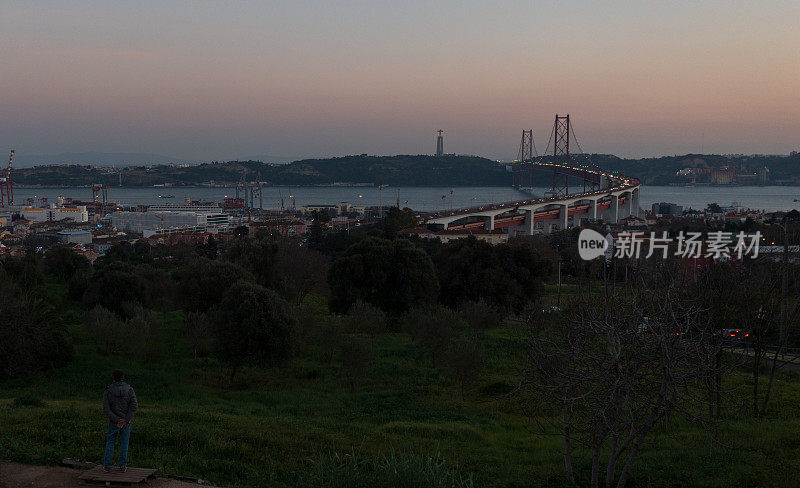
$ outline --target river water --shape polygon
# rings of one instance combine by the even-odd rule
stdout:
[[[376,187],[264,187],[262,200],[264,209],[280,209],[282,198],[286,207],[309,205],[334,204],[342,202],[365,206],[395,204],[399,199],[401,206],[407,206],[418,211],[430,211],[526,199],[530,198],[530,194],[507,187],[388,187],[380,190]],[[649,208],[654,202],[668,202],[699,209],[713,202],[725,206],[735,202],[751,209],[770,211],[800,209],[800,191],[800,187],[779,186],[747,187],[690,187],[642,186],[640,200],[642,208]],[[221,201],[224,197],[235,197],[235,188],[180,187],[164,188],[141,188],[113,187],[108,190],[108,201],[125,205],[142,204],[182,204],[186,197],[192,200]],[[26,198],[47,198],[53,203],[60,196],[86,201],[90,201],[92,196],[90,188],[14,188],[15,203],[23,203]],[[536,188],[533,195],[542,196],[547,188]],[[160,195],[174,195],[174,198],[159,198]]]

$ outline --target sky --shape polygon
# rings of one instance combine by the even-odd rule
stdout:
[[[17,153],[116,152],[162,154],[184,159],[211,160],[267,155],[296,158],[361,154],[421,154],[435,152],[436,129],[445,129],[445,151],[501,159],[514,158],[523,129],[532,129],[539,153],[546,147],[555,113],[568,114],[583,151],[632,157],[698,153],[787,153],[800,147],[800,1],[702,1],[545,0],[521,2],[425,1],[169,1],[0,1],[0,147],[16,148]]]

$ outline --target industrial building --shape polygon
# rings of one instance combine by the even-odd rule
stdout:
[[[227,230],[230,222],[230,215],[221,212],[215,213],[204,211],[159,211],[133,212],[121,211],[111,214],[111,224],[115,227],[126,232],[132,232],[152,235],[159,234],[167,234],[175,232],[217,232],[221,230]]]
[[[89,218],[88,212],[86,206],[62,207],[52,203],[50,207],[24,207],[20,209],[20,215],[23,219],[34,222],[59,221],[65,219],[70,219],[76,222],[88,222]]]

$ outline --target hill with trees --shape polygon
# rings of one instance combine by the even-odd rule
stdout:
[[[121,170],[123,186],[149,186],[160,184],[179,186],[192,186],[204,184],[232,185],[243,179],[247,181],[259,181],[275,185],[328,185],[343,184],[423,186],[507,186],[511,177],[504,167],[489,159],[472,156],[447,156],[413,155],[379,156],[360,155],[321,159],[306,159],[287,164],[272,164],[259,161],[236,161],[190,165],[131,166],[120,169],[81,165],[49,165],[15,170],[14,179],[17,184],[32,186],[86,186],[96,183],[119,185]]]
[[[48,165],[15,169],[13,175],[14,183],[25,186],[87,186],[97,183],[119,186],[121,172],[122,185],[131,187],[160,185],[183,186],[215,185],[231,186],[242,180],[263,182],[268,185],[303,186],[331,185],[454,186],[510,186],[512,179],[505,166],[489,159],[475,156],[448,156],[414,155],[374,156],[363,154],[358,155],[320,159],[305,159],[286,164],[277,164],[251,160],[207,163],[197,165],[181,164],[163,164],[117,168],[70,164]],[[626,159],[606,154],[588,155],[591,165],[607,171],[616,171],[623,175],[636,177],[648,185],[688,184],[693,178],[677,175],[678,171],[688,168],[704,171],[732,168],[736,174],[751,175],[765,168],[769,169],[769,184],[790,185],[800,184],[800,155],[701,155],[693,154],[647,158]],[[534,186],[547,186],[553,182],[548,171],[536,171],[533,180]]]

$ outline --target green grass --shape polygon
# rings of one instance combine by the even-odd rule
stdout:
[[[166,473],[198,476],[218,484],[238,486],[419,486],[564,487],[560,438],[540,435],[531,421],[522,415],[517,401],[499,398],[515,385],[524,353],[524,330],[512,324],[483,334],[487,368],[462,402],[457,383],[430,366],[427,356],[402,333],[385,333],[375,340],[378,359],[353,395],[336,362],[328,363],[322,350],[313,346],[282,367],[243,369],[232,389],[225,387],[228,369],[211,359],[193,359],[179,331],[182,313],[170,311],[151,354],[144,359],[101,355],[80,324],[70,326],[78,354],[70,365],[53,372],[0,382],[0,457],[25,462],[58,463],[64,456],[97,462],[102,455],[106,425],[99,401],[112,369],[124,369],[141,403],[132,427],[130,464],[154,467]],[[739,420],[717,429],[715,444],[699,427],[677,420],[661,427],[648,443],[632,475],[631,486],[665,487],[670,486],[795,486],[800,461],[800,384],[795,373],[780,375],[768,419],[754,422],[744,411]],[[581,454],[575,462],[584,479],[588,462]],[[747,377],[743,373],[731,380],[747,387]]]

